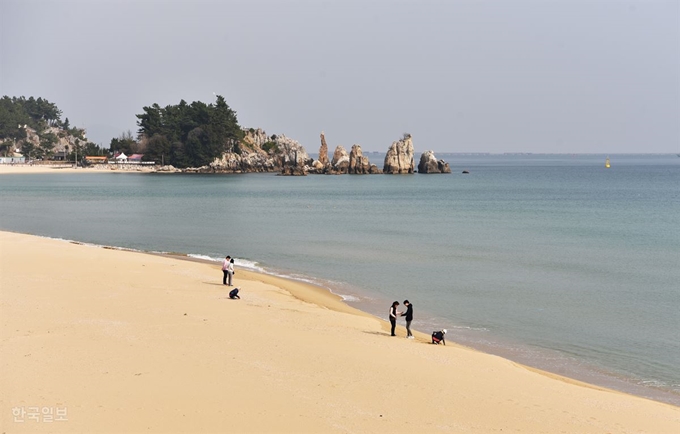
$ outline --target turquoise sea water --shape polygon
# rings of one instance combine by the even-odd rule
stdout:
[[[416,308],[415,328],[425,332],[448,327],[447,338],[527,364],[575,378],[680,405],[680,158],[674,155],[611,155],[612,169],[604,169],[604,156],[584,155],[446,155],[454,173],[445,175],[279,177],[272,174],[224,175],[159,175],[120,173],[47,174],[0,176],[0,229],[150,251],[179,252],[218,259],[227,254],[238,257],[236,265],[312,281],[346,297],[347,302],[384,318],[391,301],[409,299]],[[368,155],[380,166],[382,156]]]

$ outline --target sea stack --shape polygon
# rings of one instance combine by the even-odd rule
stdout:
[[[328,158],[328,148],[324,133],[323,130],[320,135],[321,143],[321,145],[319,151],[319,156],[318,161],[325,167],[329,166],[330,162]]]
[[[342,145],[338,145],[335,150],[333,156],[331,163],[331,174],[344,174],[348,173],[350,163],[350,159],[348,154],[346,150]]]
[[[370,174],[371,165],[368,157],[363,156],[362,150],[360,145],[356,144],[352,146],[352,148],[349,157],[349,164],[348,173],[353,174]]]
[[[414,151],[411,134],[405,133],[402,139],[392,143],[385,157],[383,173],[388,174],[410,174],[414,173]]]
[[[440,173],[452,173],[449,165],[446,161],[442,160],[437,160],[435,155],[433,151],[429,150],[424,152],[421,156],[420,161],[418,167],[418,172],[423,174]]]

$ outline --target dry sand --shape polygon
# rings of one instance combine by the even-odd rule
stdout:
[[[0,175],[5,174],[26,174],[49,173],[101,173],[105,172],[124,173],[150,173],[156,170],[156,166],[128,165],[95,165],[87,167],[82,167],[74,168],[72,164],[34,165],[20,165],[0,164]]]
[[[26,173],[24,174],[47,173],[66,173],[83,172],[86,171],[82,168],[75,169],[72,164],[70,165],[65,164],[53,165],[28,165],[26,164],[22,165],[0,164],[0,175],[5,174],[19,174]]]
[[[438,346],[427,343],[428,337],[419,334],[416,340],[404,339],[403,323],[398,331],[400,337],[388,337],[386,322],[351,308],[332,295],[315,287],[237,269],[234,282],[241,288],[242,300],[228,300],[219,266],[159,256],[101,248],[0,231],[0,433],[31,432],[135,433],[140,432],[335,432],[484,433],[489,432],[562,433],[680,433],[680,408],[544,374],[501,358],[454,345]],[[66,408],[68,421],[47,422],[44,415],[17,423],[11,409],[35,411],[31,407],[54,411]]]

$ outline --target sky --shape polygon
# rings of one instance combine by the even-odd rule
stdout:
[[[384,151],[406,132],[412,134],[416,152],[638,153],[680,153],[680,1],[651,0],[480,0],[460,1],[404,0],[154,1],[0,0],[0,94],[12,96],[43,97],[56,104],[73,125],[86,128],[89,139],[108,148],[111,139],[130,129],[136,135],[136,115],[155,102],[162,106],[194,101],[213,102],[215,93],[224,96],[243,127],[263,128],[269,134],[284,134],[297,140],[311,153],[319,151],[319,134],[324,130],[329,146],[361,144],[363,151]]]

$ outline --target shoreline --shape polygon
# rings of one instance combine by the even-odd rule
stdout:
[[[218,265],[126,250],[96,247],[67,241],[0,231],[0,307],[2,314],[0,387],[5,391],[0,398],[0,423],[7,432],[54,431],[52,424],[15,423],[10,408],[27,406],[68,407],[68,421],[59,425],[60,432],[82,432],[104,427],[113,432],[146,430],[152,432],[209,432],[231,430],[242,432],[425,432],[494,432],[501,429],[534,432],[676,432],[680,427],[680,408],[542,372],[455,344],[444,346],[429,345],[429,337],[417,332],[415,341],[389,338],[386,322],[344,304],[338,297],[309,284],[239,269],[235,277],[244,297],[238,301],[227,300]]]
[[[535,349],[527,344],[516,342],[511,343],[494,338],[484,337],[485,345],[480,340],[483,332],[452,324],[449,320],[437,317],[419,308],[419,318],[411,329],[425,342],[430,342],[430,333],[422,330],[423,325],[430,325],[433,330],[448,328],[450,336],[450,343],[488,355],[500,357],[525,368],[547,376],[590,387],[622,393],[674,406],[680,407],[680,396],[671,390],[637,383],[632,378],[586,361],[570,362],[579,366],[562,366],[568,358],[557,350],[546,348]],[[374,310],[368,309],[368,301],[359,293],[353,292],[349,300],[345,299],[348,295],[336,293],[330,283],[315,278],[301,279],[287,275],[240,268],[250,275],[269,277],[281,287],[285,287],[285,282],[307,285],[337,300],[352,312],[379,320],[382,324],[385,331],[389,331],[389,322]],[[143,251],[143,253],[166,256],[181,260],[215,265],[219,265],[219,260],[193,257],[184,253],[167,253]],[[551,356],[547,358],[560,360],[558,362],[539,364],[535,358],[525,354],[528,350]],[[397,321],[397,331],[404,331],[404,321]],[[316,304],[335,310],[332,306],[323,305],[323,297]]]
[[[499,339],[483,339],[487,344],[482,344],[479,339],[469,338],[470,330],[445,323],[449,320],[441,320],[451,332],[450,342],[461,347],[492,356],[500,357],[525,368],[547,376],[556,378],[594,388],[627,394],[665,404],[679,407],[679,397],[671,390],[635,383],[632,378],[583,361],[577,363],[578,367],[566,369],[560,364],[553,363],[552,367],[532,362],[531,356],[521,355],[532,347],[518,342],[501,347]],[[334,292],[331,285],[314,278],[303,279],[288,275],[268,272],[264,269],[258,270],[253,264],[253,268],[240,266],[239,270],[240,276],[246,276],[246,280],[258,281],[285,289],[302,301],[312,303],[330,310],[372,318],[380,321],[383,330],[389,333],[389,322],[375,312],[367,309],[367,302],[360,294],[356,300],[346,300],[347,296]],[[220,259],[180,252],[157,252],[110,245],[103,245],[67,239],[18,232],[4,231],[10,233],[31,236],[97,248],[150,255],[214,266],[220,266]],[[433,323],[432,317],[425,313],[412,329],[420,342],[430,342],[430,334],[421,330],[422,324]],[[559,351],[543,348],[535,351],[545,352],[564,357]],[[397,330],[404,331],[403,321],[397,323]],[[300,293],[298,286],[307,288]],[[567,375],[559,370],[570,371]]]

